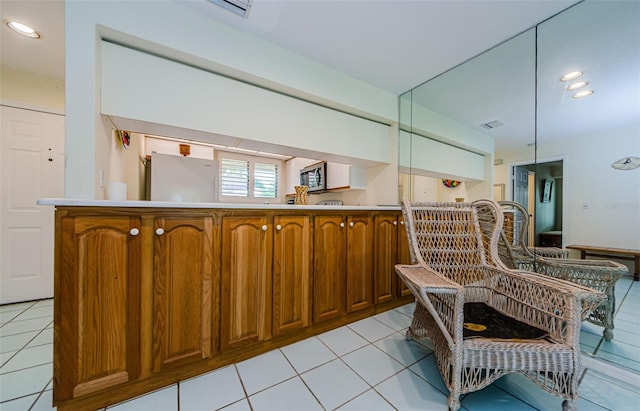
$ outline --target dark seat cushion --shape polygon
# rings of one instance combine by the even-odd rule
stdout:
[[[507,340],[535,340],[542,339],[548,335],[545,331],[502,314],[496,310],[483,303],[464,303],[464,328],[463,335],[465,339],[470,338],[481,338]]]

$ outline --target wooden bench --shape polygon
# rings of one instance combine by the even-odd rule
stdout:
[[[565,248],[579,250],[581,253],[581,259],[585,259],[586,256],[595,256],[634,261],[634,281],[640,280],[640,250],[593,246],[581,245],[569,245]]]

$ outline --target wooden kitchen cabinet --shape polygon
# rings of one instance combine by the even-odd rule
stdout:
[[[373,239],[373,229],[372,218],[367,215],[358,216],[326,215],[320,215],[315,217],[314,238],[314,321],[316,322],[338,317],[342,315],[370,307],[373,303],[373,261],[372,257]]]
[[[395,298],[398,282],[396,281],[395,266],[397,264],[398,246],[398,223],[396,215],[391,214],[389,215],[382,214],[374,216],[375,234],[375,239],[373,252],[374,258],[374,289],[375,303],[381,303],[389,301]]]
[[[221,323],[220,338],[221,350],[226,350],[269,339],[271,337],[272,277],[271,273],[273,228],[264,214],[260,216],[223,216],[221,226]]]
[[[218,299],[213,292],[218,290],[213,281],[218,279],[214,274],[213,232],[213,217],[197,217],[181,216],[179,217],[155,218],[154,227],[153,314],[153,366],[154,372],[211,357],[217,350]]]
[[[314,323],[342,316],[345,312],[346,266],[346,234],[344,217],[340,215],[317,215],[314,222],[314,253],[313,258],[314,262],[313,301],[313,313]]]
[[[124,216],[96,216],[92,215],[74,216],[60,212],[57,216],[56,249],[56,271],[66,273],[56,277],[54,308],[54,402],[63,401],[135,380],[140,372],[139,350],[140,346],[140,300],[141,242],[140,238],[141,218]]]
[[[395,272],[395,264],[410,264],[411,261],[405,225],[402,215],[392,214],[379,214],[375,216],[375,228],[374,259],[375,285],[374,289],[375,303],[378,304],[393,300],[397,297],[411,296],[411,292],[402,280]]]
[[[346,311],[349,313],[371,307],[373,304],[373,243],[374,233],[373,220],[369,215],[357,216],[349,215],[347,219],[346,282]]]
[[[98,409],[211,370],[308,337],[410,301],[394,293],[394,282],[389,277],[395,246],[399,257],[403,235],[394,223],[398,213],[394,210],[375,211],[347,210],[311,210],[288,208],[281,210],[63,206],[56,210],[53,392],[54,404],[59,410]]]
[[[273,334],[278,335],[286,332],[303,328],[311,325],[311,288],[312,250],[310,217],[305,215],[298,216],[274,216],[273,221],[273,279]]]

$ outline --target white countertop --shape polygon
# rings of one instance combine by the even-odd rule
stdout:
[[[399,205],[359,206],[345,205],[341,206],[276,204],[263,204],[217,203],[187,202],[151,201],[125,201],[105,200],[83,199],[59,198],[43,198],[38,200],[38,205],[62,206],[77,207],[119,207],[142,208],[193,208],[226,209],[291,209],[314,210],[334,210],[391,211],[401,210]]]

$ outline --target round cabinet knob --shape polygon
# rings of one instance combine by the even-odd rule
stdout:
[[[350,227],[353,227],[354,225],[353,221],[352,223],[351,221],[349,224]]]
[[[340,225],[341,229],[342,228],[345,226],[344,222],[341,222]]]
[[[267,225],[262,225],[261,229],[264,231],[267,231],[267,227],[268,229]]]
[[[400,221],[400,224],[403,225],[404,225],[404,221]]]
[[[282,226],[278,224],[276,227],[276,230],[280,231],[282,228]]]
[[[137,236],[139,233],[140,232],[138,228],[131,228],[130,231],[130,235],[135,236]]]
[[[162,228],[157,228],[155,231],[155,233],[159,236],[164,234],[164,229]]]
[[[393,225],[396,226],[397,226],[397,221],[393,221]]]

